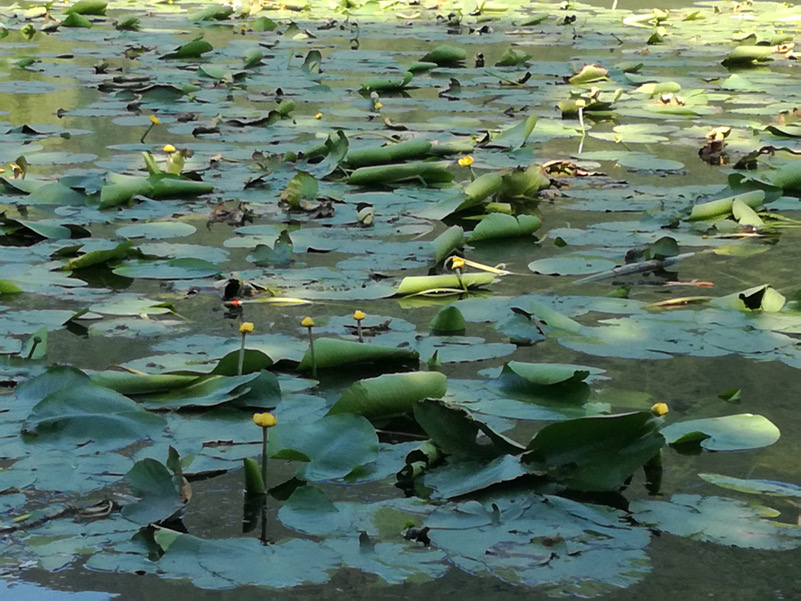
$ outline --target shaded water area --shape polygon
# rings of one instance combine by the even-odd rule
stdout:
[[[0,525],[4,537],[2,599],[74,591],[74,598],[321,599],[427,596],[434,598],[799,599],[799,422],[796,389],[801,358],[801,282],[798,276],[801,177],[797,63],[792,43],[801,9],[778,3],[686,2],[661,11],[646,3],[463,3],[439,2],[255,3],[229,10],[212,3],[91,2],[78,11],[26,2],[0,9],[0,380]],[[369,180],[360,150],[407,140],[428,141],[420,152],[384,162],[411,163],[415,173],[392,182],[394,167]],[[265,497],[244,496],[243,458],[259,458],[262,433],[250,417],[265,410],[273,413]],[[320,377],[312,373],[305,316],[313,317]],[[365,343],[357,345],[355,310],[364,311]],[[405,277],[449,277],[413,283]]]

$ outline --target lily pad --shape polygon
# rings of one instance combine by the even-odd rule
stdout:
[[[670,445],[700,444],[701,448],[711,451],[729,451],[754,449],[772,445],[779,440],[781,434],[778,428],[769,420],[761,415],[743,414],[720,417],[685,421],[671,424],[662,429],[662,433]]]

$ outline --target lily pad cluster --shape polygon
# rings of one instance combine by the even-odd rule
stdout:
[[[772,507],[662,485],[662,470],[679,464],[695,481],[692,454],[796,448],[774,423],[776,410],[729,390],[708,410],[673,396],[619,391],[616,382],[679,358],[801,368],[801,315],[794,269],[801,164],[792,140],[800,135],[792,35],[783,33],[800,9],[771,2],[732,6],[719,2],[669,11],[517,2],[387,4],[353,1],[332,6],[309,2],[180,5],[83,0],[69,4],[0,7],[0,380],[3,404],[0,513],[9,566],[147,574],[217,590],[249,585],[279,588],[325,583],[346,567],[389,585],[433,580],[454,569],[559,596],[596,596],[646,579],[655,532],[716,544],[766,550],[798,549],[801,529]],[[271,411],[265,491],[242,497],[243,525],[227,533],[185,526],[215,494],[194,483],[219,477],[235,498],[264,441],[251,415]],[[799,486],[785,481],[704,473],[702,482],[790,508]]]

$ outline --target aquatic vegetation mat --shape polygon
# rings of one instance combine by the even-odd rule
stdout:
[[[798,484],[746,474],[697,473],[692,460],[719,452],[765,452],[797,456],[798,442],[782,436],[786,414],[769,403],[743,402],[741,388],[694,391],[717,400],[705,407],[660,383],[658,396],[645,391],[649,370],[667,362],[770,364],[789,374],[801,369],[801,296],[798,275],[801,116],[793,36],[801,9],[785,4],[707,2],[670,10],[560,3],[247,2],[243,3],[80,0],[71,4],[24,2],[0,8],[0,404],[0,523],[8,578],[27,567],[146,574],[219,591],[243,585],[283,588],[326,583],[347,567],[388,585],[432,581],[453,569],[558,596],[592,597],[641,583],[654,568],[648,554],[656,533],[745,549],[784,551],[801,547],[801,527],[779,509],[797,511]],[[214,527],[199,518],[217,495],[235,508]],[[717,494],[694,494],[661,478],[673,469]]]

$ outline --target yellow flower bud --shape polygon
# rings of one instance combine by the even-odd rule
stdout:
[[[353,318],[358,321],[365,319],[366,315],[365,313],[360,310],[358,310],[353,313]]]
[[[458,164],[463,167],[467,167],[472,165],[474,162],[473,156],[468,155],[458,159]]]
[[[582,108],[587,106],[587,103],[585,99],[581,98],[575,100],[575,105],[578,107]]]
[[[253,415],[252,419],[255,424],[263,428],[267,428],[272,427],[276,425],[277,421],[274,415],[270,413],[259,413]]]
[[[324,116],[323,115],[321,112],[319,112],[314,115],[314,118],[319,120],[320,119]]]
[[[171,153],[176,151],[176,147],[170,144],[165,144],[162,149],[164,152]]]
[[[651,411],[654,415],[659,416],[663,416],[669,412],[669,408],[666,403],[660,402],[661,403],[656,403],[651,407]]]
[[[160,125],[160,121],[158,117],[152,114],[149,117],[150,122],[154,125]]]
[[[374,109],[377,110],[381,109],[383,106],[384,105],[380,102],[376,102],[374,105]]]
[[[456,269],[460,269],[464,267],[465,263],[464,259],[460,257],[454,256],[455,257],[451,257],[451,268],[455,270]]]
[[[301,326],[309,328],[314,326],[314,322],[312,318],[308,316],[301,321]]]
[[[239,332],[244,334],[246,333],[250,333],[254,331],[254,324],[251,322],[243,322],[239,327]]]

